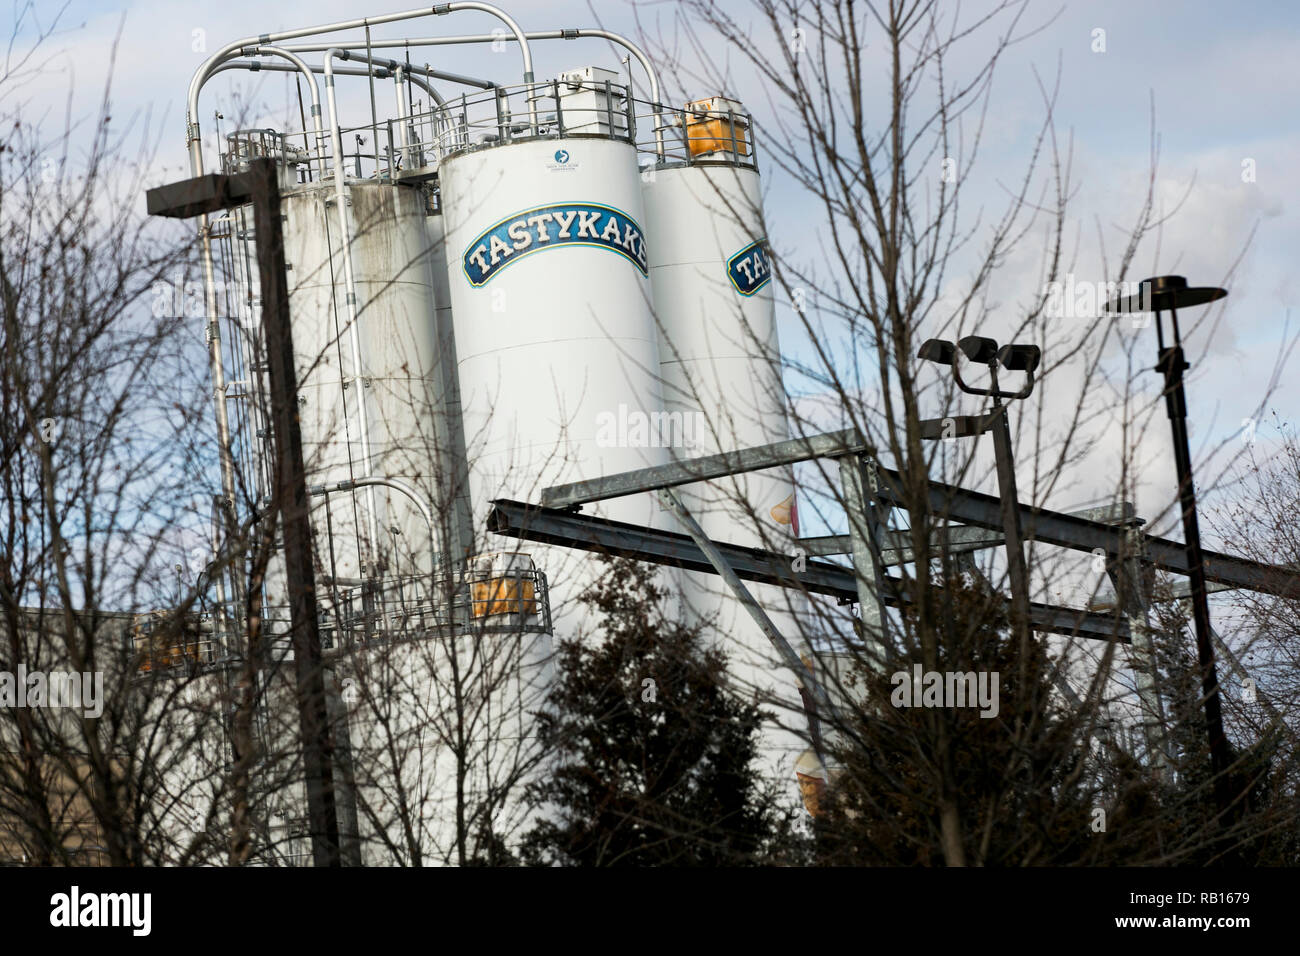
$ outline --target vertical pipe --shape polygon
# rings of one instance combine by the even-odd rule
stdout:
[[[333,47],[325,55],[326,94],[329,113],[331,147],[334,157],[334,182],[337,220],[339,224],[345,283],[345,303],[348,320],[349,342],[353,360],[353,386],[358,390],[354,399],[358,412],[358,424],[364,477],[374,475],[368,411],[365,392],[366,386],[358,326],[359,316],[351,243],[351,231],[347,213],[347,195],[342,157],[342,145],[332,60],[344,52]],[[373,486],[367,486],[367,563],[377,562],[379,541],[376,498]]]
[[[367,77],[372,123],[372,142],[375,154],[376,169],[375,174],[378,180],[378,147],[377,112],[374,85],[374,74],[369,22],[366,21],[365,26],[367,73]],[[392,178],[391,155],[387,166],[388,178],[390,182]]]
[[[227,642],[230,628],[227,619],[227,596],[225,586],[225,578],[229,568],[219,566],[213,576],[217,593],[217,603],[214,616],[215,642],[220,651],[219,660],[227,660],[231,655]],[[223,562],[234,543],[225,537],[225,514],[221,496],[214,496],[213,501],[212,528],[214,561]]]
[[[465,10],[476,10],[488,13],[502,21],[513,34],[521,49],[523,59],[525,95],[528,102],[531,128],[535,134],[538,123],[536,101],[534,97],[534,84],[535,78],[531,54],[526,35],[515,20],[502,10],[491,4],[471,0],[471,2],[456,2],[434,6],[430,12],[436,15]]]
[[[629,83],[627,88],[625,97],[626,119],[626,130],[628,142],[635,145],[635,118],[634,99],[632,93],[631,83],[629,77]]]
[[[396,105],[398,118],[397,147],[400,155],[404,155],[406,149],[409,144],[405,126],[410,122],[409,117],[410,110],[408,105],[404,81],[405,75],[404,67],[399,65],[394,71]]]
[[[236,514],[236,484],[234,459],[226,398],[226,384],[218,312],[215,270],[212,248],[212,221],[206,213],[199,216],[200,254],[204,280],[206,321],[205,334],[208,350],[222,487],[221,506],[227,539],[232,542],[240,538]],[[197,121],[190,124],[191,135],[191,165],[195,176],[202,175],[200,134]],[[240,579],[231,567],[230,572],[235,602],[242,601]]]

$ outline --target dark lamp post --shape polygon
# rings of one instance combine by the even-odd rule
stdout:
[[[1190,366],[1185,359],[1177,313],[1177,309],[1203,305],[1225,297],[1228,291],[1215,287],[1189,287],[1183,276],[1162,276],[1143,280],[1136,295],[1119,298],[1107,306],[1108,311],[1116,313],[1155,313],[1158,347],[1157,363],[1154,369],[1165,375],[1164,395],[1172,433],[1191,592],[1192,607],[1217,805],[1222,818],[1228,811],[1233,799],[1228,774],[1231,761],[1223,726],[1210,619],[1187,422],[1184,373]],[[1173,345],[1166,345],[1162,312],[1169,312]]]

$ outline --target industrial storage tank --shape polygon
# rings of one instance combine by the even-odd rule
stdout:
[[[607,86],[604,72],[590,69],[564,75],[551,137],[498,142],[491,139],[442,159],[440,177],[464,426],[476,527],[482,527],[492,499],[536,501],[545,487],[667,463],[668,449],[641,425],[661,412],[660,359],[650,291],[644,208],[635,147],[630,141],[623,87]],[[575,599],[600,570],[592,557],[560,548],[528,547],[551,581],[556,632],[574,633],[585,615]],[[664,517],[652,494],[598,502],[589,513],[646,526],[663,526]]]
[[[659,329],[661,366],[666,409],[694,422],[695,454],[711,454],[787,440],[790,436],[758,174],[748,118],[739,103],[716,97],[690,104],[678,115],[682,146],[677,155],[647,171],[643,182],[649,241],[649,271]],[[807,741],[783,727],[802,727],[803,707],[796,678],[781,662],[767,638],[715,575],[684,574],[683,599],[695,620],[709,622],[729,653],[733,677],[743,690],[757,690],[761,698],[783,712],[763,731],[763,751],[773,772],[793,781],[793,763]],[[796,556],[798,531],[793,471],[787,467],[684,486],[678,495],[711,539]],[[807,623],[796,620],[802,605],[799,593],[772,586],[747,585],[780,632],[806,661],[809,652],[801,637]]]
[[[400,126],[419,142],[420,163],[380,163],[377,133],[372,179],[342,149],[337,117],[333,116],[332,178],[322,155],[313,182],[285,181],[282,204],[303,445],[313,505],[319,604],[339,752],[358,756],[348,782],[353,808],[384,809],[395,788],[422,796],[415,842],[443,845],[456,809],[458,769],[437,720],[460,702],[460,677],[497,650],[480,681],[492,722],[475,730],[485,754],[483,791],[498,786],[512,747],[530,747],[532,720],[551,682],[551,632],[577,637],[596,623],[578,599],[603,570],[599,560],[581,551],[503,540],[483,531],[494,498],[537,501],[543,488],[787,438],[771,292],[748,128],[718,102],[688,113],[682,163],[663,163],[647,178],[638,169],[636,106],[615,73],[590,67],[511,91],[503,88],[441,106]],[[794,486],[787,472],[731,478],[714,489],[686,487],[681,496],[713,539],[794,551]],[[663,570],[660,581],[727,634],[736,681],[797,710],[798,684],[715,577]],[[640,526],[681,531],[650,493],[586,505],[585,512]],[[361,858],[375,863],[410,836],[389,819],[363,822]],[[757,598],[800,651],[783,589],[754,587]],[[804,741],[765,734],[765,753],[778,754],[787,780]],[[433,606],[434,614],[464,612],[412,628],[390,616]],[[267,604],[288,604],[278,559],[267,576]],[[463,604],[437,607],[444,594],[417,591],[450,580]],[[401,688],[411,703],[395,711],[381,687]],[[296,163],[278,133],[272,136],[289,172]],[[262,376],[255,349],[247,358],[250,380]],[[245,328],[249,342],[259,338],[254,309]],[[301,795],[286,799],[285,814],[298,815]]]
[[[308,483],[318,488],[356,481],[357,487],[313,499],[318,563],[326,569],[319,588],[323,633],[336,647],[326,652],[337,695],[336,746],[352,755],[350,796],[340,793],[340,814],[351,801],[359,830],[360,861],[375,864],[411,839],[436,861],[455,836],[457,787],[486,788],[531,746],[531,718],[550,679],[549,609],[544,581],[528,561],[468,561],[473,545],[458,509],[465,507],[464,461],[443,223],[428,185],[345,179],[347,229],[340,230],[333,181],[294,187],[283,198],[291,312]],[[453,688],[492,715],[489,741],[478,743],[487,762],[460,780],[445,723],[454,712]],[[354,281],[349,288],[343,261],[346,234]],[[390,701],[397,693],[414,695],[409,706],[393,709]],[[397,813],[394,792],[418,802]],[[501,811],[507,818],[521,811],[512,802]],[[368,442],[361,441],[363,402]],[[355,340],[347,321],[355,310]],[[365,485],[367,476],[390,484]],[[368,521],[373,491],[375,522]]]
[[[329,578],[340,587],[356,587],[365,579],[426,580],[442,547],[430,522],[443,463],[435,427],[439,411],[430,387],[438,359],[434,316],[438,310],[426,234],[427,198],[421,188],[359,180],[346,182],[348,234],[356,288],[346,288],[343,265],[344,245],[331,181],[299,187],[283,196],[286,256],[290,270],[290,299],[304,451],[309,485],[328,487],[369,477],[387,479],[403,487],[367,486],[332,493],[327,504],[317,497],[313,514],[319,542],[328,542],[330,552],[319,556]],[[349,328],[348,299],[355,294],[356,329]]]
[[[456,797],[463,787],[489,790],[533,744],[531,721],[551,680],[550,616],[545,580],[528,556],[475,554],[468,504],[443,217],[430,186],[347,176],[343,184],[345,223],[340,227],[337,186],[331,178],[302,184],[282,176],[282,207],[303,450],[312,499],[319,605],[337,752],[355,762],[347,792],[339,793],[339,814],[359,821],[359,860],[372,863],[386,860],[384,847],[402,847],[410,836],[437,860],[454,834]],[[475,752],[485,755],[467,779],[458,774],[445,726],[452,690],[473,698],[490,718]],[[285,634],[288,622],[283,560],[277,553],[266,574],[267,621],[272,634]],[[250,402],[243,437],[252,441],[251,470],[267,472],[272,449],[265,427],[264,387],[259,402]],[[241,336],[251,383],[264,375],[257,308],[251,309]],[[415,821],[394,818],[393,792],[419,795]],[[242,301],[256,301],[256,268],[237,266]],[[281,810],[286,820],[302,815],[302,794],[284,794]],[[414,693],[416,704],[395,710],[388,705],[396,692]],[[247,224],[238,238],[250,253],[255,237]],[[523,812],[514,800],[500,811],[506,819]]]

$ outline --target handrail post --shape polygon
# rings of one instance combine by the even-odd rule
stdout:
[[[605,86],[607,121],[610,139],[615,138],[614,115],[612,107],[612,82],[608,79],[604,81]]]
[[[635,114],[631,83],[626,88],[625,102],[626,104],[626,121],[628,142],[635,144]]]

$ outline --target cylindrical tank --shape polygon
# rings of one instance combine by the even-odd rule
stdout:
[[[427,198],[420,188],[358,180],[347,185],[349,232],[354,267],[361,366],[355,366],[342,263],[343,246],[331,183],[313,184],[290,191],[283,199],[286,257],[290,268],[291,308],[304,451],[309,485],[327,486],[371,476],[395,480],[413,493],[381,486],[331,494],[327,502],[315,498],[313,515],[325,574],[336,582],[354,582],[383,573],[386,582],[428,575],[441,544],[429,529],[443,465],[436,428],[437,403],[431,387],[439,353],[434,318],[437,308],[426,228]],[[373,473],[367,476],[359,427],[362,401],[368,420]],[[372,499],[379,536],[368,556],[363,546]]]
[[[781,441],[789,438],[772,292],[765,251],[758,174],[753,168],[721,164],[672,167],[648,172],[644,188],[651,241],[649,269],[660,333],[661,366],[667,409],[693,419],[697,451],[706,454]],[[702,525],[724,533],[722,539],[754,546],[789,543],[796,532],[793,477],[789,469],[747,474],[712,488],[690,485],[684,493],[704,506]],[[739,526],[726,523],[744,518],[737,496],[756,512],[758,521],[746,520]]]
[[[786,440],[789,436],[769,265],[766,252],[758,173],[745,158],[720,149],[690,164],[648,170],[644,177],[650,276],[659,328],[662,377],[668,411],[694,422],[695,454],[711,454]],[[685,574],[683,599],[698,620],[709,622],[729,656],[732,675],[741,690],[754,691],[778,716],[763,731],[763,749],[771,771],[793,783],[793,763],[808,743],[789,729],[805,725],[797,678],[782,663],[766,637],[716,575]],[[797,518],[792,468],[784,468],[683,487],[678,494],[713,540],[772,550],[796,558]],[[807,656],[798,616],[803,604],[793,590],[750,584],[750,590],[797,653]],[[710,130],[715,146],[723,142],[716,128]],[[739,151],[748,155],[749,147],[737,136]]]
[[[473,743],[465,787],[487,787],[480,777],[501,779],[534,744],[530,722],[549,680],[551,647],[537,580],[525,562],[502,562],[500,573],[460,579],[472,542],[446,540],[466,531],[468,516],[460,516],[465,463],[459,417],[455,337],[448,288],[443,216],[431,210],[422,188],[362,181],[347,184],[363,380],[374,474],[410,486],[432,512],[433,534],[419,508],[400,492],[377,487],[384,617],[374,622],[396,640],[338,656],[339,696],[348,713],[343,733],[354,761],[356,799],[372,814],[360,820],[362,860],[379,863],[390,857],[384,846],[404,846],[409,826],[431,862],[441,859],[455,832],[458,770],[450,750],[462,718]],[[329,183],[295,190],[285,199],[287,256],[309,483],[326,485],[363,476],[347,309],[333,189]],[[364,490],[334,495],[314,511],[322,562],[342,581],[376,571],[362,568],[357,536],[366,534]],[[449,621],[454,590],[466,586],[467,629],[435,628],[402,615],[411,610],[435,560],[440,562],[429,597],[439,607],[434,619]],[[458,692],[474,703],[460,719],[451,701]],[[407,693],[414,702],[394,712],[390,700]],[[331,607],[331,588],[321,587],[322,606]],[[401,792],[412,805],[399,808],[392,794]],[[523,813],[515,800],[501,814]]]
[[[662,415],[658,344],[647,274],[645,217],[634,146],[615,139],[576,137],[486,147],[457,154],[443,161],[440,174],[464,426],[476,528],[481,528],[492,499],[535,501],[547,486],[664,464],[669,454],[651,426]],[[575,598],[598,575],[599,565],[589,556],[568,549],[528,545],[527,549],[550,580],[556,632],[572,636],[586,617]],[[594,504],[585,512],[643,525],[661,525],[664,517],[652,495],[645,494]],[[481,550],[499,550],[501,542],[485,541]]]

